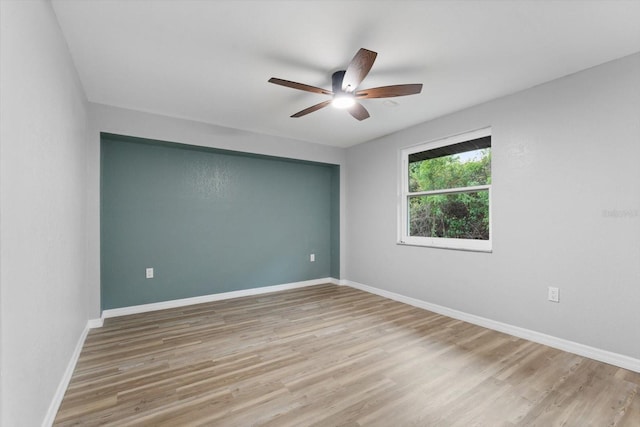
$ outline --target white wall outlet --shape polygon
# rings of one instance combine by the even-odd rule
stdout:
[[[310,262],[315,262],[315,254],[311,253],[313,254],[310,254]]]
[[[145,272],[147,280],[148,279],[154,278],[154,269],[152,268],[146,268]]]
[[[559,288],[555,287],[548,287],[548,300],[552,302],[559,302]]]

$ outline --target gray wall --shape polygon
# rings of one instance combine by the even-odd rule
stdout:
[[[338,166],[239,153],[230,151],[104,134],[101,146],[101,249],[102,263],[101,267],[102,309],[108,309],[329,277],[340,267],[331,264],[339,261],[339,254],[331,254],[340,247],[331,243],[338,241],[339,206],[331,206],[340,199],[331,192],[340,189],[333,183],[340,180]],[[154,279],[145,279],[145,267],[154,267]],[[310,253],[315,254],[315,262],[310,262]]]
[[[0,319],[1,333],[0,424],[7,426],[40,426],[88,318],[85,287],[86,209],[86,110],[85,99],[50,3],[45,1],[0,1],[0,51],[2,56],[0,74],[0,145],[0,266]]]
[[[87,139],[87,172],[88,197],[87,202],[87,225],[88,229],[87,268],[87,303],[90,318],[100,317],[100,183],[100,132],[167,141],[197,146],[238,151],[254,154],[325,163],[341,166],[339,181],[332,184],[340,187],[339,198],[340,219],[339,224],[332,224],[340,230],[340,242],[333,244],[339,246],[339,262],[331,262],[334,269],[339,265],[340,277],[344,277],[344,253],[346,245],[344,236],[346,215],[345,210],[346,202],[344,166],[346,154],[344,149],[232,129],[209,124],[96,104],[89,103],[89,127]],[[334,270],[332,276],[337,277]]]
[[[640,53],[402,131],[387,137],[347,149],[347,189],[348,193],[346,279],[454,309],[640,359],[640,188]],[[397,245],[398,149],[485,126],[492,126],[493,182],[493,253],[477,253]],[[546,301],[547,286],[560,287],[560,304]]]

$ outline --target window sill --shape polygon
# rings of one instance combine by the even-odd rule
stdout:
[[[457,242],[454,244],[446,242],[440,242],[436,243],[432,242],[427,243],[411,241],[413,242],[397,241],[396,244],[402,246],[412,246],[429,248],[451,250],[471,252],[491,253],[493,252],[491,242],[479,241],[482,244],[476,244],[468,245],[467,242]]]

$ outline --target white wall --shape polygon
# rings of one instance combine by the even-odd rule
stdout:
[[[616,353],[640,359],[640,166],[640,53],[500,99],[407,129],[382,139],[352,147],[347,152],[347,191],[349,196],[347,241],[346,277],[355,282]],[[403,147],[487,126],[493,127],[493,253],[477,253],[396,245],[398,173],[398,150]],[[560,287],[560,304],[547,302],[546,293],[549,285]]]
[[[346,214],[345,205],[345,171],[346,153],[344,149],[265,135],[198,122],[103,105],[89,103],[88,157],[88,171],[87,182],[89,190],[87,203],[89,243],[88,250],[88,281],[89,285],[88,304],[91,318],[100,317],[100,139],[99,132],[104,132],[188,144],[267,155],[341,165],[341,215],[341,249],[341,278],[344,274],[344,255],[346,251],[344,235]]]
[[[50,3],[46,1],[0,1],[1,28],[0,111],[1,122],[0,139],[0,265],[1,373],[0,424],[4,426],[35,426],[41,424],[85,325],[87,320],[85,281],[86,220],[85,216],[86,114],[85,98]]]

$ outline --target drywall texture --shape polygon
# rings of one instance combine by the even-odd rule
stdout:
[[[347,190],[348,194],[346,276],[349,280],[635,358],[640,358],[638,327],[640,323],[640,172],[640,53],[435,120],[366,144],[351,147],[347,153]],[[492,126],[492,211],[493,253],[478,253],[397,245],[399,170],[399,152],[401,148],[487,126]],[[560,288],[560,303],[547,302],[547,286]]]
[[[89,103],[89,113],[87,185],[88,257],[87,272],[89,318],[100,317],[100,149],[100,133],[103,132],[219,149],[233,150],[248,153],[331,164],[340,166],[340,178],[333,183],[340,188],[339,199],[339,209],[340,223],[333,225],[340,234],[338,251],[331,251],[335,255],[339,251],[339,261],[330,263],[334,269],[344,270],[344,246],[345,215],[344,166],[346,154],[344,149],[231,129],[214,125],[102,105]],[[333,270],[333,277],[339,278]],[[337,204],[333,203],[334,209]]]
[[[108,309],[329,277],[332,271],[332,241],[338,241],[337,229],[331,225],[339,221],[338,208],[331,205],[337,199],[332,193],[340,169],[336,166],[291,160],[106,134],[102,136],[101,265],[102,309]],[[154,268],[154,279],[145,278],[145,268]],[[315,254],[315,261],[310,263],[310,254]]]
[[[0,112],[1,120],[0,149],[0,193],[1,273],[0,277],[2,342],[1,351],[1,425],[6,426],[36,426],[41,424],[86,323],[85,262],[86,243],[85,220],[86,110],[85,99],[50,3],[46,1],[1,1],[1,26]]]

